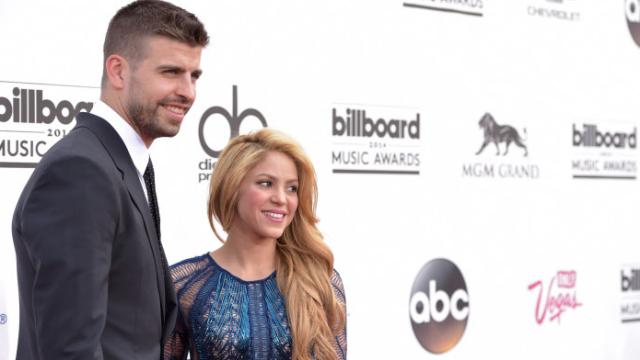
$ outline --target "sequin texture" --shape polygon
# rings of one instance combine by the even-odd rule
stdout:
[[[186,360],[189,353],[192,360],[287,360],[291,359],[291,337],[284,299],[277,286],[275,272],[265,279],[254,281],[246,281],[239,279],[222,268],[207,254],[186,260],[170,267],[180,309],[174,333],[165,346],[164,360]],[[346,359],[346,328],[336,338],[335,347],[341,360]],[[332,282],[337,299],[344,304],[344,292],[341,279],[335,271]]]

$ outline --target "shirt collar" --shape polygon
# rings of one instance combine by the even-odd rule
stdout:
[[[108,105],[101,100],[94,103],[91,113],[102,118],[110,124],[115,130],[123,141],[134,164],[140,175],[144,173],[150,158],[148,149],[145,145],[139,134],[133,129],[131,125],[124,120],[119,114]]]

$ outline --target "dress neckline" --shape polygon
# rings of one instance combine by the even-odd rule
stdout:
[[[252,280],[245,280],[235,275],[217,263],[210,253],[207,253],[203,256],[207,258],[209,263],[220,270],[228,275],[237,281],[241,283],[248,284],[263,283],[275,278],[276,273],[275,269],[270,275],[262,279]]]

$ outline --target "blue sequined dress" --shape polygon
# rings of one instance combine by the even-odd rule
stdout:
[[[276,283],[275,272],[265,279],[254,281],[245,281],[236,277],[219,266],[209,255],[204,255],[185,260],[170,267],[180,309],[174,333],[165,346],[164,360],[185,360],[189,353],[192,360],[234,360],[238,359],[265,360],[291,360],[291,337],[284,300]],[[340,360],[346,359],[346,329],[342,329],[334,342]],[[339,302],[345,303],[344,290],[340,276],[334,271],[331,281]]]

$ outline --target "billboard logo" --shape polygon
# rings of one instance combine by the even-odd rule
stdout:
[[[346,109],[346,116],[338,116],[335,107],[332,111],[332,132],[333,136],[342,136],[371,137],[375,135],[379,138],[383,138],[387,137],[397,139],[402,139],[407,136],[413,139],[420,139],[420,114],[417,113],[414,120],[402,120],[392,119],[388,121],[382,118],[374,119],[367,116],[366,110]]]
[[[607,132],[602,133],[598,130],[597,125],[591,124],[583,124],[583,130],[579,131],[576,127],[576,124],[573,124],[573,146],[598,147],[606,146],[607,147],[624,148],[628,147],[632,149],[635,149],[637,145],[637,130],[635,126],[632,132],[628,133],[620,132],[613,133]]]
[[[74,105],[68,100],[63,100],[56,104],[50,100],[43,97],[43,90],[35,89],[21,89],[15,86],[12,91],[14,96],[12,100],[6,97],[0,97],[0,123],[8,121],[13,118],[13,122],[18,123],[25,123],[50,124],[56,119],[62,124],[66,125],[72,122],[80,111],[90,112],[93,106],[91,102],[80,102]]]
[[[411,292],[409,307],[410,319],[415,336],[424,349],[435,354],[447,352],[458,343],[465,331],[469,315],[469,297],[466,284],[463,275],[454,263],[446,259],[434,259],[425,264],[416,277]]]
[[[333,105],[331,116],[331,134],[333,141],[333,148],[331,152],[331,160],[333,167],[333,173],[350,174],[378,174],[419,175],[420,161],[420,128],[421,116],[419,112],[412,108],[386,106],[380,105],[368,105],[366,109],[360,105],[352,106],[342,103]]]
[[[549,322],[556,321],[560,323],[561,316],[567,311],[572,310],[584,305],[578,301],[576,288],[577,276],[576,271],[558,271],[550,280],[546,289],[543,281],[539,280],[532,283],[528,286],[528,291],[533,291],[537,290],[537,297],[535,309],[535,321],[541,326],[547,319]]]
[[[34,168],[42,157],[54,143],[69,133],[75,124],[75,118],[80,111],[90,112],[94,106],[92,102],[76,100],[88,97],[96,97],[88,92],[94,92],[96,88],[81,86],[42,84],[38,84],[38,88],[32,88],[31,84],[0,81],[0,168]]]
[[[621,270],[621,289],[623,292],[634,291],[640,291],[640,268],[630,268]]]
[[[622,323],[640,322],[640,264],[636,264],[632,265],[623,266],[620,273],[621,277],[621,295],[620,314]]]
[[[573,179],[600,179],[623,180],[635,180],[637,168],[636,154],[637,144],[637,127],[634,123],[616,122],[598,123],[592,121],[588,123],[572,124],[571,134],[574,157],[570,160]]]

